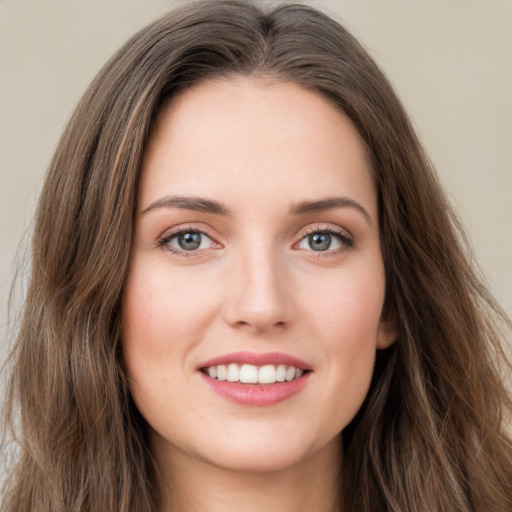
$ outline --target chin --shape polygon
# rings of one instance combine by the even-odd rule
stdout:
[[[230,442],[228,446],[226,442],[216,446],[215,452],[203,453],[204,461],[218,468],[243,473],[268,473],[284,471],[308,463],[309,460],[325,450],[329,450],[334,454],[340,453],[338,447],[340,435],[323,443],[313,442],[288,435],[275,437],[268,435],[262,438],[255,436]]]
[[[219,468],[241,473],[270,473],[282,471],[294,467],[303,460],[303,454],[282,451],[271,453],[266,452],[264,453],[242,453],[239,451],[231,456],[228,454],[224,455],[220,460],[217,458],[209,462]]]

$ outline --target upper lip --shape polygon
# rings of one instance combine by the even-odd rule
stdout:
[[[251,364],[257,366],[262,366],[270,364],[278,365],[281,364],[305,370],[312,370],[311,366],[302,360],[298,358],[284,353],[276,352],[257,353],[246,351],[240,351],[219,356],[205,361],[198,366],[198,369],[225,364],[235,363],[236,364]]]

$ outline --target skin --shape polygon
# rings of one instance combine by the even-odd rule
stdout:
[[[376,193],[362,143],[350,120],[323,97],[294,84],[252,78],[207,81],[182,93],[163,108],[149,141],[142,168],[137,218],[129,272],[123,298],[125,317],[122,339],[125,362],[135,403],[149,425],[150,442],[159,472],[160,510],[230,510],[330,511],[338,507],[336,487],[340,477],[341,432],[359,410],[370,385],[376,349],[388,347],[395,339],[395,328],[381,317],[385,288],[384,267],[380,248]],[[236,404],[212,392],[197,368],[206,360],[241,350],[260,353],[277,351],[300,358],[312,368],[306,385],[299,393],[275,405],[258,407]],[[227,215],[166,205],[169,196],[198,197],[220,202],[228,211]],[[292,210],[301,202],[323,200],[335,197],[346,198],[341,206],[300,213]],[[200,249],[187,251],[180,247],[175,229],[204,232]],[[327,250],[313,250],[308,234],[334,230]]]

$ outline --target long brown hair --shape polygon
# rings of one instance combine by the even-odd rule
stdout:
[[[9,512],[119,511],[146,512],[155,510],[154,469],[146,442],[145,423],[130,399],[120,350],[120,301],[131,244],[139,169],[149,133],[161,104],[180,91],[210,78],[240,75],[262,75],[320,92],[349,116],[368,149],[379,201],[380,228],[387,283],[385,314],[398,325],[398,340],[391,348],[378,353],[372,386],[363,407],[343,433],[343,509],[355,512],[512,511],[512,444],[505,431],[505,418],[512,408],[499,368],[510,370],[505,361],[498,324],[510,325],[472,271],[463,236],[404,110],[382,72],[355,39],[342,26],[316,10],[299,4],[265,8],[237,0],[214,0],[182,6],[138,33],[110,60],[91,85],[66,128],[49,169],[37,211],[32,246],[32,271],[21,323],[12,354],[12,373],[7,399],[7,419],[19,447],[18,460],[6,483],[2,510]]]

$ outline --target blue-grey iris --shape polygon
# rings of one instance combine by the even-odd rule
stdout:
[[[197,232],[186,232],[178,235],[178,243],[181,249],[188,251],[194,250],[198,248],[201,244],[201,233]]]
[[[323,251],[328,250],[331,244],[331,235],[324,233],[315,233],[308,236],[308,240],[311,248],[315,251]]]

